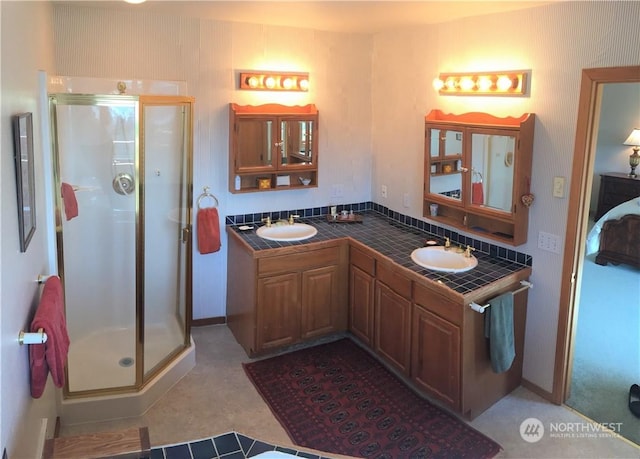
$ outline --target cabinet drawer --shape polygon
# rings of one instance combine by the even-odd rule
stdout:
[[[357,266],[359,268],[371,276],[375,276],[375,258],[371,255],[361,250],[351,247],[350,250],[350,264]]]
[[[448,299],[443,297],[424,286],[416,283],[414,290],[414,302],[424,308],[457,325],[462,324],[462,318],[463,308],[461,304],[457,304]]]
[[[408,299],[411,299],[412,287],[412,281],[394,271],[392,267],[387,266],[378,262],[376,279],[381,281],[398,294]]]
[[[258,259],[258,272],[259,276],[269,275],[278,273],[302,271],[314,267],[339,264],[339,249],[334,247],[319,249],[313,249],[308,251],[295,254],[262,258]]]

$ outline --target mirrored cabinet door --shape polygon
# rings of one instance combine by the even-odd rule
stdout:
[[[236,140],[237,144],[236,161],[236,166],[239,170],[260,167],[269,167],[273,165],[274,142],[273,135],[273,120],[247,119],[239,119],[236,125]]]
[[[471,203],[504,212],[512,212],[514,193],[514,181],[516,146],[516,137],[512,135],[500,135],[471,132]]]
[[[313,120],[281,120],[280,137],[282,139],[280,159],[281,164],[312,166],[314,163],[314,124]]]
[[[427,128],[427,135],[429,148],[430,168],[429,193],[436,194],[442,197],[456,201],[460,201],[462,197],[463,178],[462,169],[463,136],[461,130],[442,128]]]

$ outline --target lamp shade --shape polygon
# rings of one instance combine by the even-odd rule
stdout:
[[[640,146],[640,130],[639,128],[635,128],[628,137],[623,144],[625,145],[632,146]]]

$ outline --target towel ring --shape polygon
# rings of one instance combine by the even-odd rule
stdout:
[[[209,193],[209,188],[210,187],[207,186],[203,187],[204,192],[198,197],[197,202],[197,208],[201,210],[201,201],[206,198],[211,198],[216,203],[212,206],[214,207],[218,207],[219,203],[218,199],[213,195],[214,194]]]

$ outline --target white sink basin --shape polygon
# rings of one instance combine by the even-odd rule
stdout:
[[[464,256],[464,253],[456,253],[456,249],[444,250],[443,246],[436,246],[432,247],[425,247],[414,250],[411,254],[411,259],[417,264],[428,269],[441,272],[460,273],[468,271],[476,267],[478,262],[474,255],[468,258]]]
[[[292,224],[273,224],[271,227],[263,226],[257,229],[256,234],[261,238],[273,241],[282,241],[287,242],[304,240],[312,237],[317,234],[317,229],[310,225],[302,223],[296,223]]]

